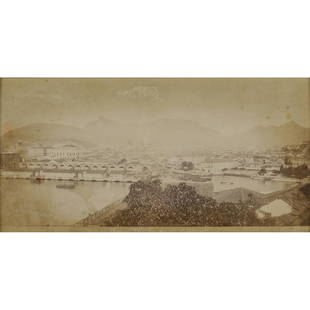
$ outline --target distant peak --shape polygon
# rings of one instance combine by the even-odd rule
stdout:
[[[87,123],[85,127],[87,127],[97,125],[97,126],[100,125],[108,125],[113,124],[116,122],[103,116],[99,116],[98,118],[88,123]]]
[[[280,127],[301,127],[300,125],[293,120],[290,121],[281,125]]]
[[[104,116],[102,115],[100,116],[99,116],[97,120],[99,121],[103,121],[101,122],[106,121],[111,121]]]
[[[294,120],[290,120],[292,121],[289,121],[283,125],[298,125]]]

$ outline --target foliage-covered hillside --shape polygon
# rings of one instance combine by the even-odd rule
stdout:
[[[169,185],[163,189],[158,179],[151,181],[139,181],[130,185],[130,191],[124,201],[127,205],[127,208],[118,209],[113,213],[103,214],[93,217],[91,221],[86,219],[80,224],[89,224],[111,226],[250,226],[263,224],[256,218],[255,212],[254,201],[250,195],[247,202],[233,203],[226,202],[218,203],[213,199],[199,195],[194,188],[183,183],[176,185]]]
[[[211,227],[222,226],[310,226],[310,184],[303,184],[288,190],[272,193],[257,197],[250,192],[247,193],[248,197],[242,201],[236,202],[221,202],[211,198],[202,196],[197,193],[194,188],[183,183],[176,185],[169,185],[163,189],[159,180],[141,181],[131,184],[129,193],[122,202],[117,202],[85,218],[77,224],[82,225],[121,226],[136,226],[151,227],[157,226],[161,227],[186,226],[207,226]],[[256,214],[256,210],[262,206],[274,200],[275,199],[281,199],[292,205],[292,213],[276,217],[257,218]]]

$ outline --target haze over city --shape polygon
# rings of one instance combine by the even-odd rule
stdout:
[[[46,123],[71,125],[82,128],[92,122],[102,118],[125,124],[143,124],[164,119],[193,121],[203,126],[217,131],[225,135],[229,135],[242,132],[258,126],[280,125],[292,120],[304,127],[310,127],[309,90],[309,83],[307,79],[5,79],[2,81],[1,130],[2,134],[9,130],[33,123]]]
[[[1,225],[11,227],[23,225],[30,226],[56,227],[72,225],[86,229],[89,225],[122,227],[127,226],[191,226],[211,227],[224,226],[301,226],[309,224],[310,162],[309,81],[305,79],[3,79],[1,102],[1,206]]]

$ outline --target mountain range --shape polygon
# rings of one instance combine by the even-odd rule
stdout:
[[[141,124],[122,124],[106,118],[102,117],[94,121],[89,123],[83,128],[65,125],[45,123],[37,123],[28,125],[8,131],[1,138],[2,147],[6,148],[15,144],[20,141],[31,143],[41,143],[45,144],[64,143],[70,142],[82,145],[85,147],[100,146],[116,147],[120,146],[125,147],[129,146],[148,145],[169,150],[190,150],[202,147],[227,146],[255,147],[266,147],[300,143],[310,138],[310,129],[301,126],[293,121],[284,124],[279,126],[258,126],[242,133],[229,136],[223,136],[218,132],[191,120],[163,119]]]
[[[291,121],[286,123],[279,126],[259,126],[255,127],[248,131],[234,136],[232,140],[235,144],[238,141],[245,145],[254,146],[279,146],[287,144],[294,144],[301,143],[310,139],[310,129],[301,126],[293,121]]]

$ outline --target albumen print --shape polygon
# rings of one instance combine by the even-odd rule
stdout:
[[[309,231],[310,221],[310,122],[309,79],[263,78],[256,79],[250,78],[81,78],[3,78],[1,82],[1,178],[0,231],[7,231]]]

